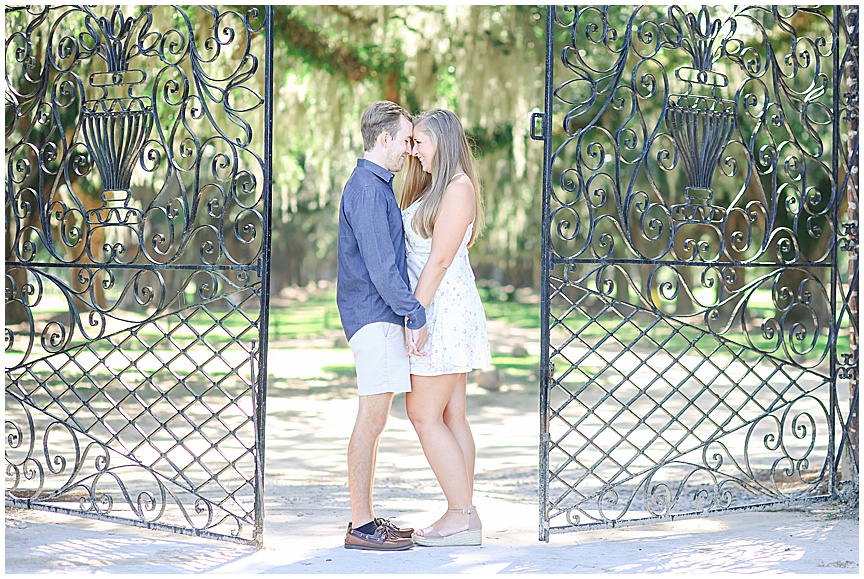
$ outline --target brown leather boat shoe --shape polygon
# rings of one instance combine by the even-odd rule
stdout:
[[[409,538],[398,537],[385,525],[378,526],[372,534],[367,534],[353,529],[351,523],[349,523],[344,546],[347,549],[375,550],[382,551],[396,551],[408,549],[413,546],[413,539]]]

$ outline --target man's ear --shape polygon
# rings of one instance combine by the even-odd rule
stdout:
[[[382,131],[379,135],[378,142],[381,146],[386,147],[392,139],[392,136],[386,131]]]

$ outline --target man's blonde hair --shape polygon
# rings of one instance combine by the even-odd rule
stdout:
[[[369,105],[363,113],[361,119],[361,132],[363,140],[364,151],[370,151],[375,148],[378,136],[384,132],[388,132],[393,138],[398,133],[400,116],[411,122],[411,115],[402,107],[390,101],[379,101]]]

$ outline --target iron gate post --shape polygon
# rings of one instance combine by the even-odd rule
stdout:
[[[551,154],[552,150],[551,133],[553,85],[555,5],[546,5],[546,36],[544,110],[542,118],[542,136],[544,152],[544,162],[542,192],[541,273],[540,328],[541,326],[539,393],[540,399],[539,476],[539,540],[549,542],[548,503],[548,488],[549,470],[548,465],[549,425],[548,406],[549,384],[552,379],[549,356],[550,343],[549,336],[549,279],[551,263],[551,254],[548,250],[550,231],[550,218],[549,213],[551,184]]]
[[[257,453],[256,458],[257,482],[255,493],[256,530],[253,538],[256,547],[263,548],[264,534],[265,441],[266,401],[268,379],[267,362],[269,339],[269,320],[272,223],[272,180],[273,133],[272,129],[273,113],[273,73],[274,41],[273,36],[274,6],[269,4],[265,6],[266,37],[265,41],[264,120],[264,142],[263,146],[264,162],[264,220],[268,225],[262,233],[263,237],[262,255],[259,259],[259,274],[261,278],[261,305],[259,321],[260,326],[259,365],[257,374],[256,411],[256,441]]]
[[[839,336],[837,320],[837,293],[839,289],[838,278],[838,245],[835,239],[831,249],[831,276],[830,309],[832,318],[831,322],[830,371],[832,386],[830,390],[830,422],[832,426],[828,432],[829,442],[828,464],[830,465],[829,480],[831,495],[836,497],[838,493],[836,461],[835,456],[836,446],[835,425],[837,421],[836,410],[839,406],[837,387],[838,378],[837,347]],[[834,39],[833,56],[834,71],[833,80],[833,121],[832,150],[836,154],[832,154],[833,200],[831,215],[834,233],[839,231],[839,206],[843,196],[839,174],[839,161],[837,153],[841,150],[839,134],[840,124],[840,80],[842,76],[839,71],[840,57],[839,53],[840,39],[840,5],[833,9],[833,25],[836,32]]]

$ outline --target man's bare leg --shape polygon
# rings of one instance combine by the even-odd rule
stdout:
[[[386,424],[393,398],[393,393],[384,393],[359,397],[358,412],[355,424],[348,446],[348,464],[349,488],[353,528],[358,528],[374,520],[372,501],[372,491],[379,440]]]

